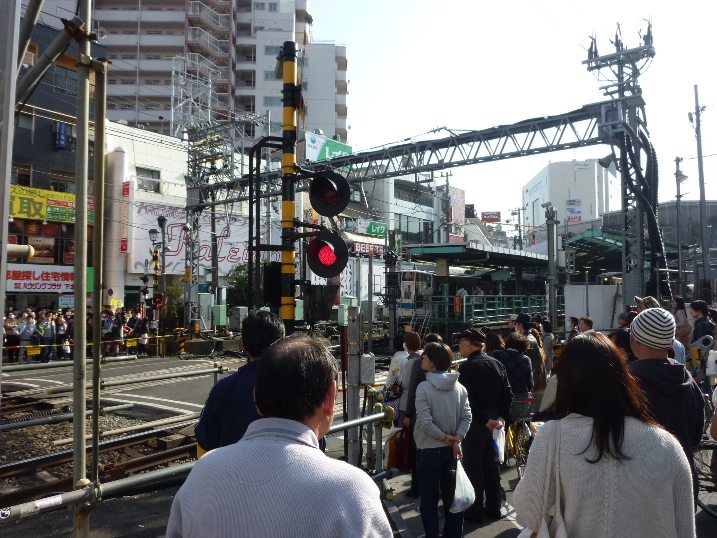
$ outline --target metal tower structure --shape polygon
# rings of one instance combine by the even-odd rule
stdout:
[[[619,25],[611,42],[615,51],[605,55],[598,54],[597,41],[593,36],[587,59],[584,63],[589,71],[597,73],[598,79],[605,83],[599,88],[617,104],[613,116],[604,119],[609,131],[614,158],[621,177],[622,215],[624,225],[622,234],[623,252],[623,301],[625,307],[633,303],[633,296],[645,294],[672,299],[663,242],[657,219],[658,169],[655,150],[650,142],[642,90],[638,84],[638,78],[655,56],[651,23],[649,21],[642,45],[628,49],[624,46]],[[649,276],[646,283],[644,277],[645,257],[644,232],[646,224],[652,253],[649,262]]]
[[[186,128],[212,124],[212,109],[217,97],[212,86],[212,80],[220,79],[220,72],[211,62],[200,55],[191,53],[184,56],[180,56],[172,58],[172,84],[170,134],[176,137],[182,137]]]
[[[201,214],[206,203],[210,203],[212,212],[211,224],[212,270],[214,287],[218,282],[217,239],[215,206],[223,206],[224,217],[229,220],[234,210],[232,199],[242,192],[239,183],[244,171],[244,160],[245,150],[254,146],[257,125],[268,124],[268,117],[254,114],[245,114],[234,121],[197,126],[188,125],[184,127],[189,145],[186,181],[187,185],[187,197],[185,235],[185,327],[192,329],[199,317],[197,299],[199,279],[199,235],[201,224]]]

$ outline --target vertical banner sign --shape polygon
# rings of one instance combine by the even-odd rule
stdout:
[[[461,313],[462,311],[462,296],[454,296],[453,312],[456,313]]]
[[[131,186],[129,181],[122,182],[122,204],[121,227],[120,253],[129,253],[129,220],[130,204],[129,202]]]
[[[55,147],[61,149],[65,149],[67,146],[67,124],[60,122],[58,124],[55,140]]]

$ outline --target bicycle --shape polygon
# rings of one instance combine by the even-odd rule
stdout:
[[[509,455],[514,459],[519,480],[522,479],[527,460],[530,439],[538,430],[531,421],[533,416],[539,409],[542,398],[542,394],[515,395],[511,407],[509,424],[506,425],[506,441],[505,460],[507,461]]]
[[[717,518],[717,441],[712,441],[705,438],[694,452],[695,465],[698,482],[698,492],[697,505],[705,512],[715,518]]]

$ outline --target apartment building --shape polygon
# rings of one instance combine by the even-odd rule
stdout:
[[[273,2],[247,0],[94,0],[93,29],[98,32],[112,62],[108,78],[108,120],[125,120],[130,125],[169,135],[173,103],[172,69],[183,59],[189,60],[191,74],[211,79],[212,95],[212,118],[222,121],[246,112],[271,115],[272,123],[280,124],[282,115],[282,81],[274,78],[276,57],[283,42],[293,40],[302,45],[306,43],[306,53],[299,58],[299,70],[307,106],[305,126],[308,130],[320,129],[328,137],[347,142],[347,100],[348,88],[346,47],[330,42],[314,42],[311,33],[312,20],[308,0],[277,0]],[[57,26],[59,17],[71,18],[76,0],[45,0],[43,22]]]

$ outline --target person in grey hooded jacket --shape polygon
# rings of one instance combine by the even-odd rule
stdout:
[[[462,457],[461,443],[470,426],[471,414],[467,391],[458,381],[458,374],[449,371],[453,355],[449,347],[443,343],[431,342],[424,347],[422,358],[422,368],[427,372],[426,381],[420,383],[416,391],[416,420],[414,430],[414,438],[417,448],[417,465],[419,484],[421,518],[427,538],[439,537],[438,499],[440,490],[443,502],[445,523],[442,537],[463,537],[463,513],[454,514],[449,511],[454,496],[456,460]]]

